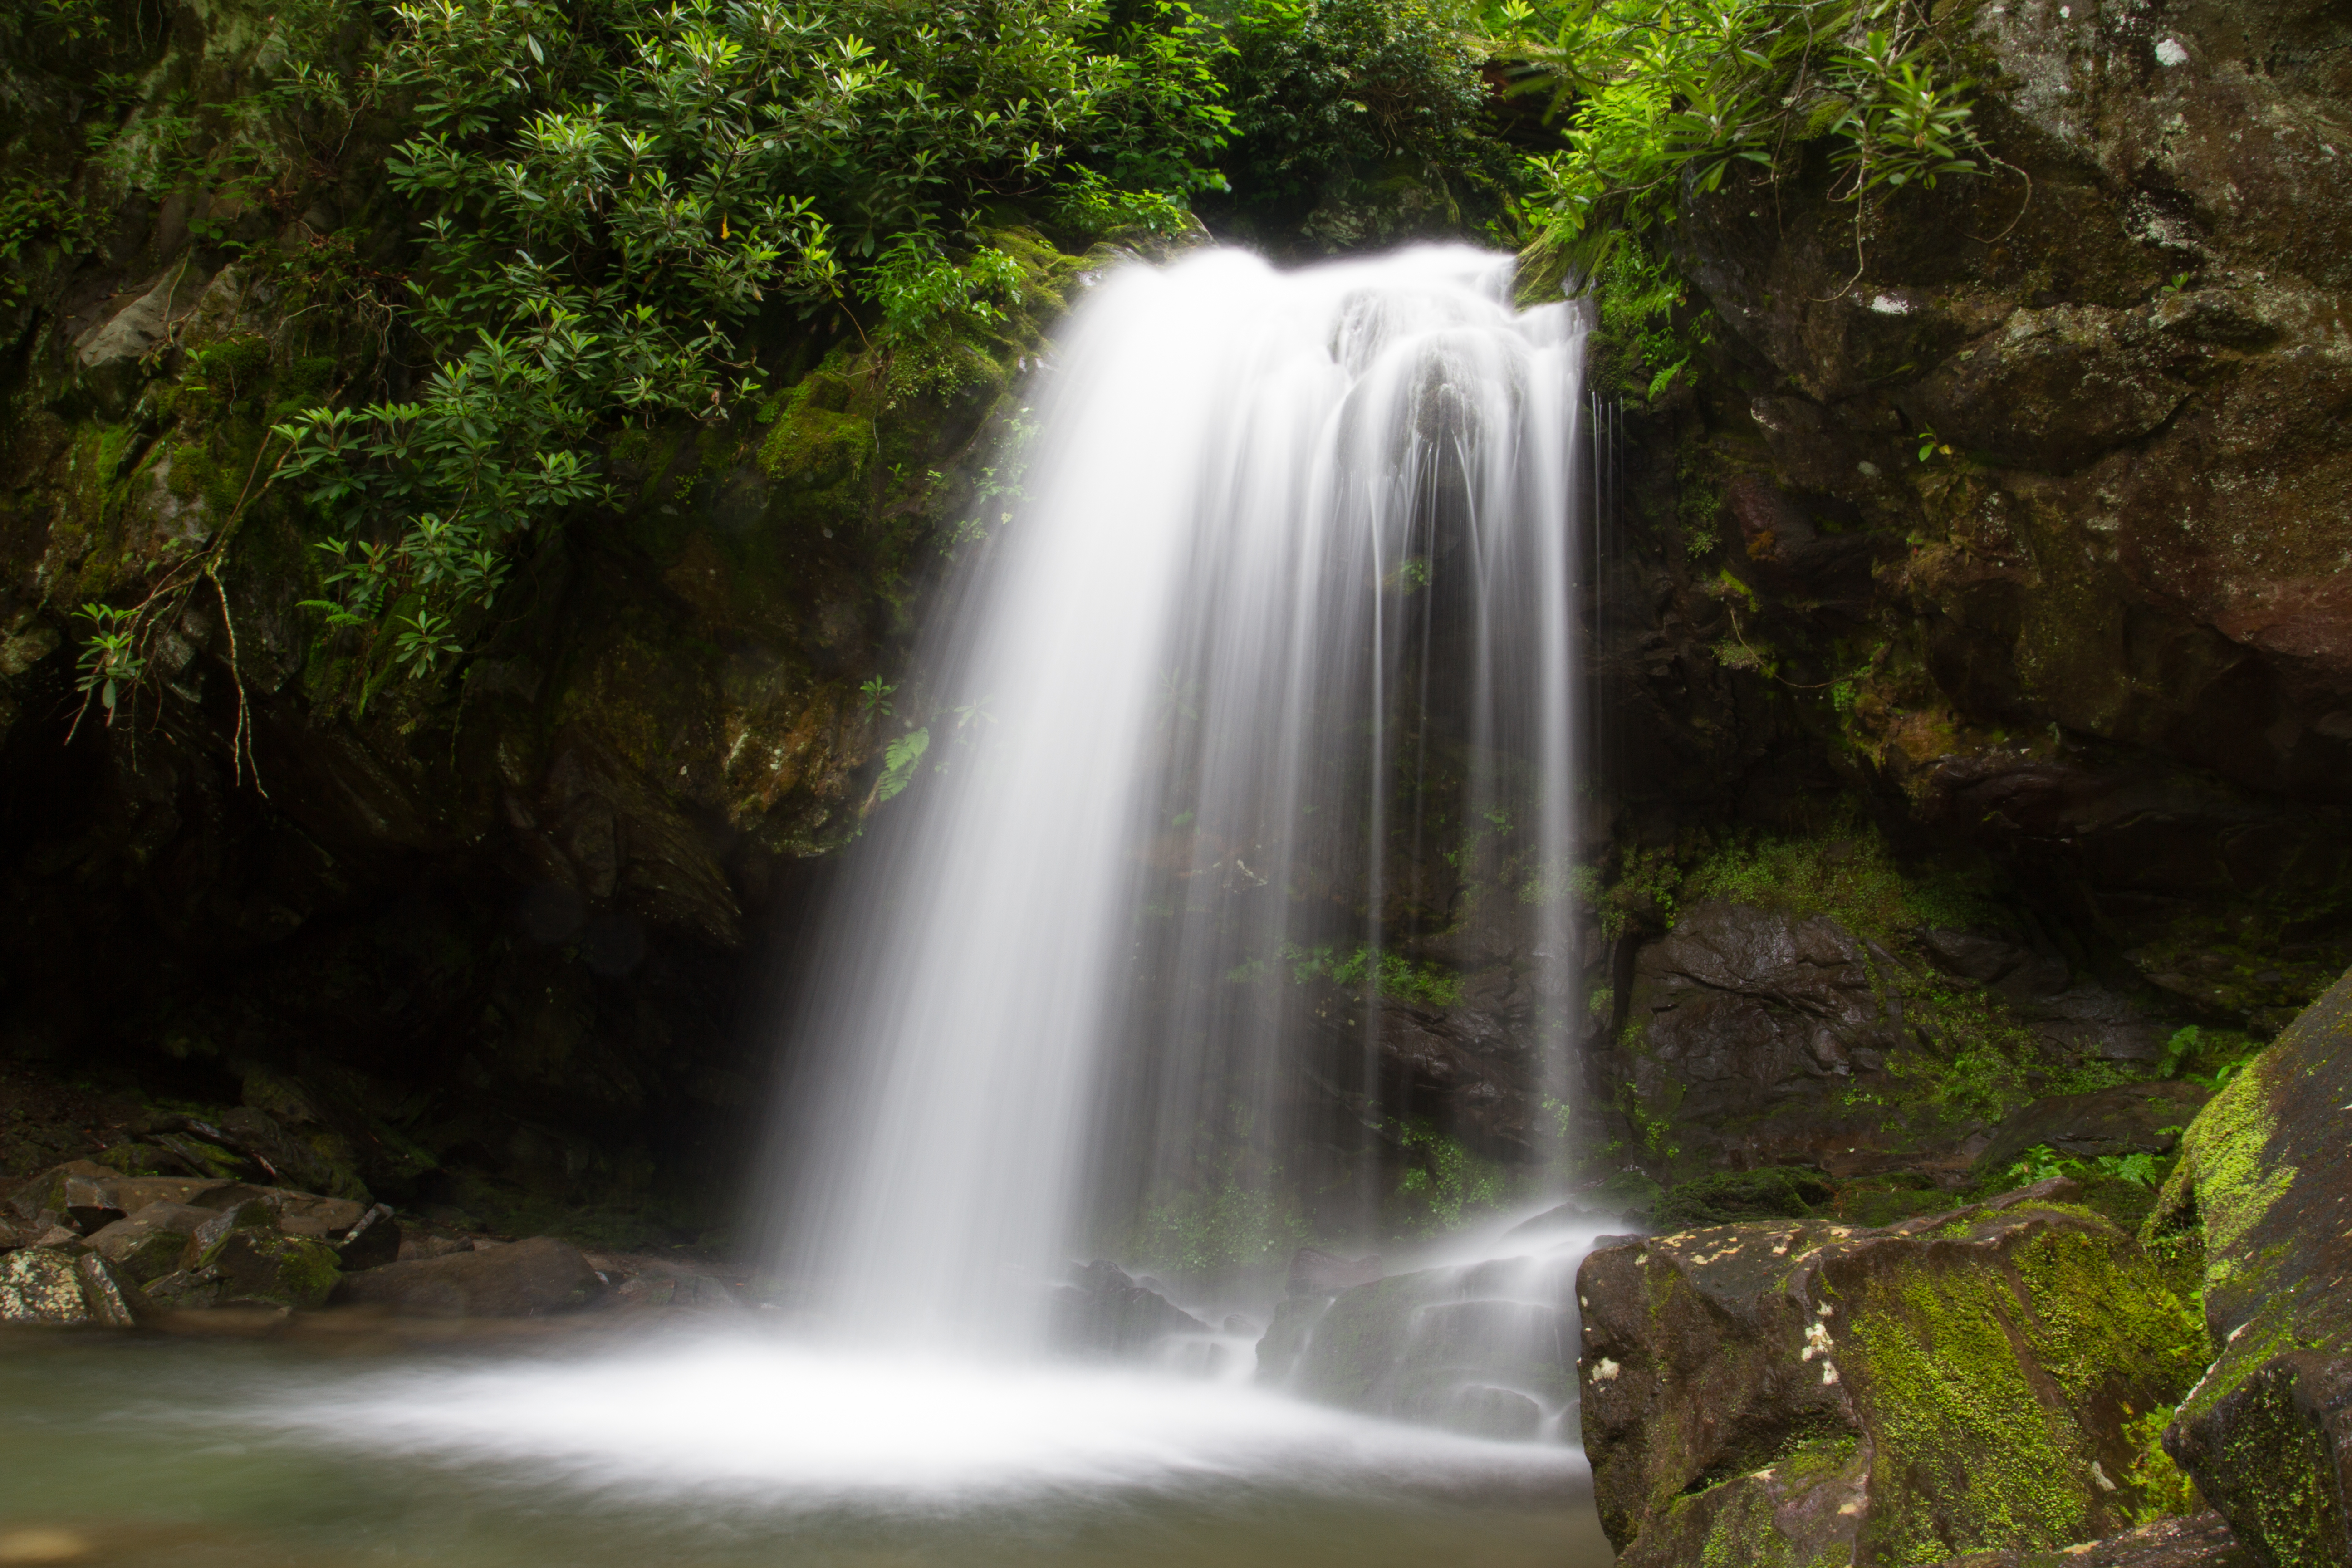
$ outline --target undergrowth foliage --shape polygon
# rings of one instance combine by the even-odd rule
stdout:
[[[1211,31],[1181,5],[1157,4],[1141,21],[1113,32],[1101,0],[840,0],[812,6],[771,0],[606,0],[576,11],[528,0],[419,0],[394,7],[398,27],[372,86],[415,119],[389,164],[393,188],[418,210],[424,243],[404,311],[435,365],[414,397],[352,409],[316,407],[278,428],[293,448],[288,469],[333,531],[322,545],[339,597],[315,605],[334,624],[391,633],[392,662],[422,676],[457,652],[504,580],[515,539],[542,521],[612,499],[598,472],[601,442],[618,426],[677,417],[727,421],[764,388],[750,331],[757,319],[849,311],[862,300],[901,331],[992,319],[1020,273],[981,238],[982,205],[998,199],[1037,202],[1089,226],[1173,226],[1226,136]]]
[[[1775,185],[1798,174],[1815,148],[1826,147],[1834,196],[1853,205],[1858,279],[1873,197],[1978,172],[1992,159],[1975,132],[1969,81],[1944,74],[1945,46],[1923,0],[1567,0],[1547,5],[1505,0],[1488,14],[1492,53],[1518,73],[1514,91],[1545,94],[1562,145],[1528,157],[1518,213],[1525,239],[1549,253],[1555,268],[1596,293],[1610,336],[1635,350],[1654,396],[1706,342],[1706,332],[1671,260],[1670,228],[1693,195],[1715,192],[1741,170]]]

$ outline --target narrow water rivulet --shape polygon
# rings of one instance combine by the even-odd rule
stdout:
[[[89,1347],[70,1403],[0,1361],[1,1466],[63,1511],[97,1501],[72,1463],[102,1410],[153,1494],[218,1533],[173,1536],[175,1561],[310,1562],[318,1542],[369,1563],[909,1562],[1574,1564],[1608,1562],[1575,1444],[1573,1267],[1596,1226],[1559,1216],[1511,1229],[1559,1202],[1574,961],[1563,893],[1576,824],[1582,319],[1570,302],[1516,310],[1509,258],[1438,247],[1286,272],[1233,250],[1104,273],[1060,333],[907,689],[884,800],[827,921],[813,993],[779,1035],[793,1067],[774,1139],[765,1331],[680,1334],[618,1350],[456,1355],[390,1365],[265,1347]],[[1515,1173],[1512,1214],[1399,1245],[1400,1174],[1436,1139]],[[1379,1364],[1336,1363],[1328,1296],[1285,1285],[1283,1267],[1301,1242],[1390,1279],[1392,1343]],[[1486,1038],[1412,1047],[1418,989],[1444,984],[1431,954],[1479,976]],[[1166,1321],[1109,1333],[1074,1263],[1154,1268]]]

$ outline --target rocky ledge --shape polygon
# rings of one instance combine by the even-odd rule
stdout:
[[[18,1184],[0,1206],[0,1324],[157,1329],[196,1333],[279,1331],[299,1318],[392,1321],[542,1319],[587,1311],[750,1310],[753,1303],[733,1283],[673,1260],[638,1255],[592,1255],[551,1236],[506,1241],[403,1222],[388,1205],[236,1181],[131,1175],[85,1160],[51,1168]]]

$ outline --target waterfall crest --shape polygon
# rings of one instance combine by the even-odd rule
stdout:
[[[1572,942],[1564,893],[1573,826],[1578,692],[1572,639],[1583,321],[1570,303],[1513,310],[1508,258],[1460,247],[1284,271],[1233,250],[1113,271],[1075,312],[1038,389],[1022,493],[922,653],[933,718],[906,793],[882,809],[826,937],[818,991],[800,1022],[786,1125],[781,1261],[845,1328],[900,1342],[1034,1345],[1045,1325],[1043,1284],[1078,1250],[1114,1250],[1150,1214],[1232,1212],[1262,1250],[1290,1237],[1368,1237],[1406,1127],[1486,1116],[1396,1039],[1444,1026],[1463,968],[1478,963],[1489,1077],[1516,1085],[1522,1107],[1564,1102]],[[1529,1164],[1554,1156],[1549,1117],[1494,1114],[1477,1134]]]

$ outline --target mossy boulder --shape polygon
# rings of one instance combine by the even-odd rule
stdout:
[[[2221,1515],[2210,1511],[2191,1517],[2163,1519],[2097,1543],[2054,1552],[2007,1550],[1973,1552],[1942,1564],[1937,1568],[2257,1568],[2256,1559],[2238,1542]]]
[[[2134,1239],[2070,1199],[2073,1186],[2060,1180],[1954,1212],[1872,1230],[1809,1220],[1746,1222],[1658,1237],[1594,1251],[1577,1276],[1583,1321],[1582,1427],[1603,1522],[1628,1568],[1695,1563],[1916,1564],[1974,1550],[2057,1547],[2121,1532],[2146,1505],[2130,1419],[2174,1402],[2195,1377],[2206,1352],[2195,1316]]]
[[[2149,1240],[2202,1246],[2205,1324],[2221,1352],[2165,1435],[2165,1445],[2260,1561],[2273,1568],[2315,1568],[2352,1562],[2352,973],[2303,1013],[2274,1045],[2223,1089],[2188,1128],[2179,1162],[2147,1226]]]
[[[255,1198],[223,1211],[196,1230],[192,1238],[193,1271],[206,1280],[217,1282],[221,1302],[259,1302],[301,1309],[323,1307],[341,1277],[340,1260],[331,1247],[311,1237],[286,1234],[278,1227],[276,1208],[267,1201]]]

